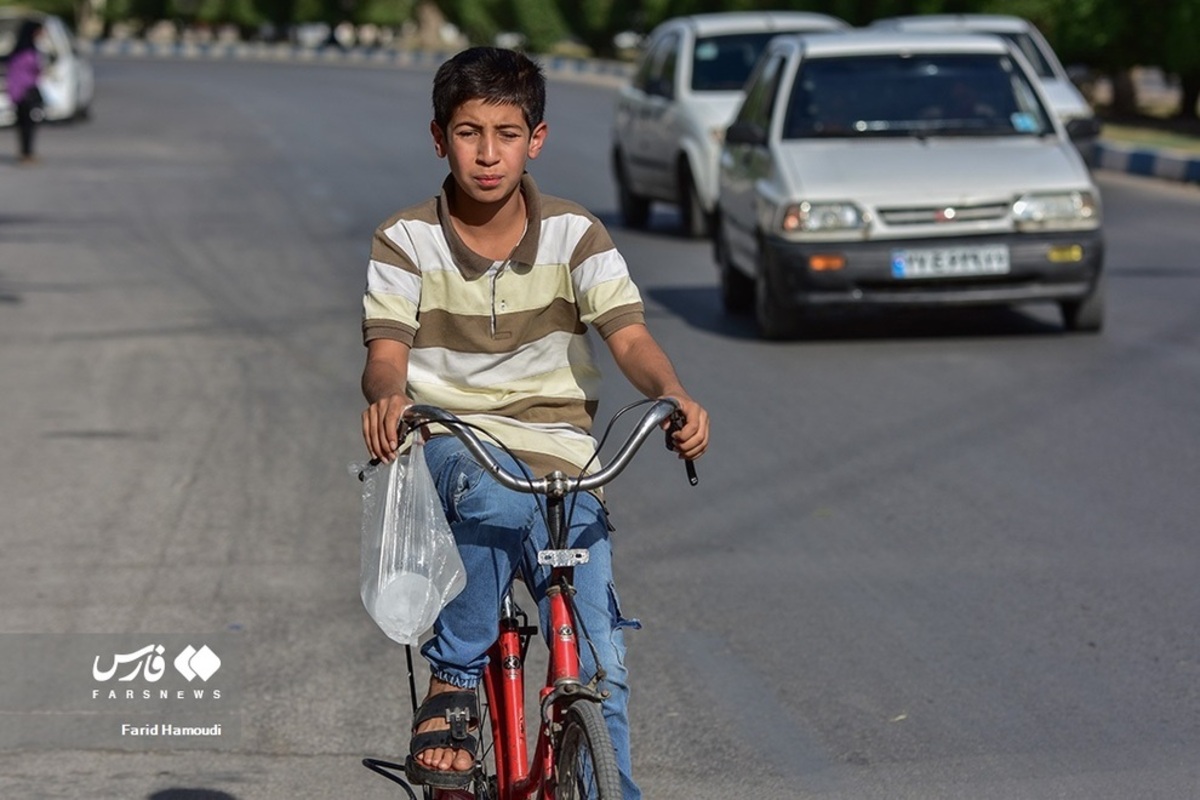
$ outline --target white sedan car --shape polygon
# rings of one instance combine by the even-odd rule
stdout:
[[[827,15],[803,12],[730,12],[679,17],[664,22],[651,31],[631,82],[620,91],[615,110],[612,162],[624,224],[637,228],[646,226],[652,201],[678,204],[686,233],[693,236],[707,235],[717,192],[716,167],[722,135],[742,98],[742,87],[770,38],[783,33],[842,30],[849,27],[844,21]]]
[[[916,33],[982,33],[1000,36],[1011,43],[1028,61],[1042,88],[1050,108],[1065,125],[1071,125],[1072,138],[1086,154],[1096,141],[1101,127],[1091,106],[1071,80],[1056,54],[1036,26],[1024,18],[999,14],[931,14],[896,17],[877,20],[872,23],[873,27]]]
[[[1100,193],[1023,57],[996,36],[929,35],[859,31],[832,35],[780,37],[771,42],[747,84],[747,97],[727,135],[721,158],[715,248],[727,310],[753,310],[762,336],[775,339],[794,332],[814,308],[1016,304],[1040,301],[1058,303],[1067,329],[1096,332],[1103,324],[1104,301]]]
[[[60,17],[39,12],[0,8],[0,85],[4,79],[4,59],[14,46],[17,34],[23,22],[31,18],[39,20],[43,23],[43,35],[39,44],[43,57],[42,75],[39,81],[39,88],[45,101],[44,116],[45,120],[63,120],[87,117],[90,110],[94,95],[94,78],[92,66],[80,53],[74,38]],[[11,125],[15,120],[15,114],[6,93],[0,89],[0,125]]]

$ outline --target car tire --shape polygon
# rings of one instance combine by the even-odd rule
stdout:
[[[678,185],[679,198],[678,203],[684,234],[691,238],[704,238],[709,236],[711,222],[708,214],[704,209],[694,177],[687,160],[686,156],[681,156],[680,161]]]
[[[80,103],[77,97],[75,108],[71,120],[79,122],[85,121],[91,119],[91,107],[90,103]]]
[[[758,268],[754,284],[754,310],[757,329],[761,338],[769,340],[780,340],[792,337],[798,329],[798,321],[785,310],[778,301],[774,287],[769,257],[760,240],[758,256]]]
[[[1105,285],[1103,277],[1098,277],[1090,292],[1082,300],[1072,301],[1065,301],[1059,304],[1066,330],[1073,332],[1094,333],[1101,331],[1104,323],[1105,309]]]
[[[719,216],[713,221],[714,256],[718,266],[722,304],[725,311],[732,314],[743,314],[749,312],[754,307],[755,295],[754,282],[735,267],[732,261],[727,239],[724,234]]]
[[[630,185],[619,151],[615,151],[613,157],[614,178],[617,184],[618,202],[623,222],[626,227],[640,230],[647,228],[649,220],[651,201],[634,193]]]

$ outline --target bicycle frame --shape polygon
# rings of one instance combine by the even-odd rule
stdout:
[[[522,627],[511,593],[506,595],[501,613],[500,632],[497,641],[489,651],[489,662],[483,677],[494,746],[496,800],[553,800],[555,788],[554,757],[555,735],[564,707],[563,699],[573,702],[583,699],[600,703],[601,694],[582,683],[577,628],[569,599],[573,591],[574,563],[583,563],[586,557],[581,551],[565,550],[567,529],[562,496],[550,495],[547,499],[550,550],[539,553],[539,562],[553,564],[547,591],[550,639],[546,681],[539,693],[540,720],[532,760],[529,753],[525,709],[524,637],[539,634],[539,629]]]
[[[554,792],[553,732],[561,714],[557,698],[573,694],[562,691],[565,685],[579,685],[579,660],[572,616],[561,590],[553,590],[549,599],[552,630],[558,633],[553,637],[546,683],[539,692],[542,716],[531,760],[526,729],[523,636],[530,631],[521,627],[515,615],[503,615],[499,639],[489,652],[491,661],[483,676],[484,689],[488,700],[488,713],[495,749],[495,800],[552,800]]]
[[[494,777],[480,769],[474,790],[479,800],[554,800],[557,788],[555,751],[568,707],[577,702],[600,703],[604,696],[595,686],[604,677],[602,673],[585,685],[581,678],[580,640],[572,604],[574,568],[587,562],[587,551],[567,549],[568,526],[564,503],[573,493],[601,487],[622,471],[649,433],[669,418],[676,422],[677,403],[660,399],[644,417],[611,464],[594,474],[575,478],[557,472],[537,480],[512,475],[501,468],[473,435],[463,436],[457,419],[443,410],[428,406],[411,406],[405,417],[443,424],[461,439],[478,462],[501,484],[514,491],[545,495],[550,549],[538,552],[538,563],[551,568],[547,592],[549,636],[549,658],[545,685],[540,689],[538,731],[531,756],[528,742],[525,695],[525,659],[528,640],[541,632],[535,627],[526,626],[510,592],[504,596],[500,617],[498,638],[488,651],[489,661],[481,680],[487,700],[487,716],[492,736]],[[393,772],[403,766],[374,759],[364,759],[363,765],[403,786],[415,800],[409,784]],[[686,462],[691,484],[697,483],[691,461]],[[425,798],[438,798],[439,792],[425,789]],[[409,663],[410,681],[415,711],[416,699]]]
[[[567,599],[574,571],[572,567],[554,567],[551,572],[551,584],[548,590],[550,630],[554,632],[549,650],[546,682],[539,692],[539,727],[531,758],[527,735],[525,689],[526,643],[530,637],[540,635],[538,628],[525,625],[510,592],[504,599],[498,638],[488,651],[489,661],[481,680],[487,701],[487,715],[494,748],[495,783],[485,791],[487,800],[553,800],[556,786],[554,751],[555,731],[561,720],[565,697],[571,703],[585,698],[599,702],[602,696],[580,681],[579,641],[575,631],[574,616]],[[405,788],[414,799],[408,784],[393,773],[402,765],[373,759],[364,759],[364,765]],[[439,798],[439,792],[426,790],[425,797]]]

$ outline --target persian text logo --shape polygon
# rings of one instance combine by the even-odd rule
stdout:
[[[101,682],[110,681],[124,667],[133,666],[116,680],[125,682],[134,680],[140,675],[147,681],[153,683],[161,679],[166,670],[166,663],[163,657],[166,648],[160,644],[152,644],[131,652],[112,655],[109,669],[101,669],[101,655],[94,658],[92,674],[94,679]],[[189,683],[198,677],[205,682],[221,667],[221,659],[205,644],[198,650],[189,644],[174,659],[173,666]]]
[[[156,682],[161,679],[165,671],[165,660],[161,657],[166,648],[159,644],[152,644],[130,653],[116,654],[112,657],[111,668],[107,670],[100,670],[100,656],[95,656],[92,673],[95,680],[104,682],[113,678],[122,666],[133,664],[133,668],[117,679],[121,681],[132,681],[141,673],[148,682]]]

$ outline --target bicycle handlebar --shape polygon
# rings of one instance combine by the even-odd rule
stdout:
[[[588,491],[609,483],[621,473],[648,436],[665,421],[670,420],[678,424],[679,405],[675,400],[668,398],[655,400],[610,462],[595,473],[577,477],[557,473],[541,478],[533,479],[510,472],[499,464],[488,451],[481,440],[469,426],[453,414],[435,406],[419,404],[406,407],[403,416],[403,423],[413,429],[428,422],[441,424],[462,441],[481,466],[505,487],[515,491],[561,497],[576,491]],[[689,479],[693,486],[697,482],[692,461],[687,463]],[[668,431],[668,446],[670,446],[670,431]]]

